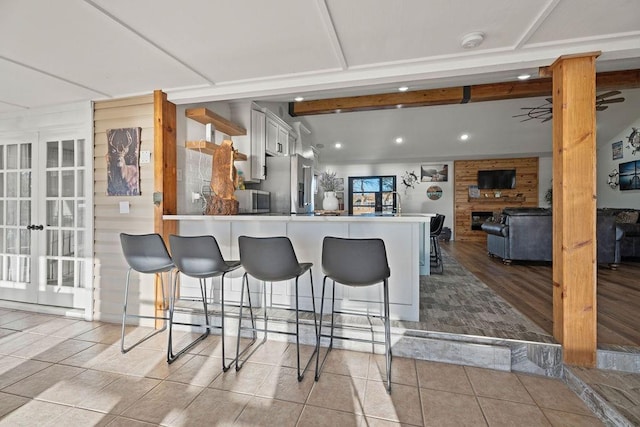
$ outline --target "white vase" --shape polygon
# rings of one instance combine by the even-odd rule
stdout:
[[[322,201],[322,208],[323,210],[332,211],[338,210],[339,202],[336,196],[336,193],[332,191],[325,191],[324,193],[324,197]]]

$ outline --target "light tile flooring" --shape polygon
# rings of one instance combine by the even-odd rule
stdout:
[[[602,424],[561,381],[547,378],[394,357],[392,394],[387,394],[384,385],[384,360],[382,356],[341,350],[331,351],[319,381],[314,383],[312,371],[299,384],[295,372],[295,345],[270,340],[252,356],[240,372],[221,370],[220,336],[211,336],[169,366],[165,360],[166,334],[160,334],[124,355],[119,352],[119,325],[0,309],[0,425],[136,426],[161,425],[179,426],[190,425],[349,426],[423,425],[428,426],[466,425],[514,426],[594,426]],[[128,339],[133,340],[149,332],[141,327],[128,330]],[[183,332],[179,337],[183,342],[192,337]],[[305,346],[303,357],[310,354],[311,348]]]

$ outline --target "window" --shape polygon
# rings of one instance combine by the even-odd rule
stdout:
[[[348,202],[349,214],[359,215],[364,214],[382,213],[390,214],[396,211],[396,176],[366,176],[364,177],[349,177],[348,196]]]

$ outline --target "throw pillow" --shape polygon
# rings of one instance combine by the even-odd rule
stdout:
[[[640,211],[624,211],[619,213],[616,217],[616,222],[621,223],[631,223],[629,224],[637,223],[640,213]]]

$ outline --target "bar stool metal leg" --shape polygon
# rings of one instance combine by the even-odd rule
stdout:
[[[168,341],[167,362],[170,364],[174,362],[178,357],[192,348],[201,341],[205,339],[210,333],[208,309],[206,301],[206,292],[205,287],[200,279],[200,285],[203,302],[205,321],[206,326],[204,333],[199,336],[176,353],[174,353],[173,346],[173,330],[172,325],[181,323],[174,322],[175,301],[177,298],[177,282],[178,274],[176,273],[173,289],[171,295],[169,320],[170,324]]]
[[[134,344],[127,348],[125,345],[125,327],[126,319],[130,316],[127,314],[128,298],[131,271],[134,269],[129,268],[127,274],[125,289],[121,334],[121,343],[120,347],[123,354],[127,352],[156,335],[166,330],[169,317],[162,317],[139,315],[134,316],[138,318],[157,319],[162,319],[165,321],[163,327],[160,329],[155,330],[138,341]],[[166,301],[163,277],[163,273],[156,273],[159,274],[162,294],[163,307],[166,303]],[[170,276],[171,272],[169,272]]]
[[[246,353],[249,349],[257,340],[257,335],[252,307],[247,273],[243,274],[238,321],[238,329],[236,345],[236,350],[235,367],[236,371],[240,370],[244,363],[240,364],[240,357]],[[244,303],[244,294],[245,284],[246,284],[248,304],[253,334],[253,339],[240,353],[240,341],[242,326],[242,314]],[[263,342],[267,339],[265,338]]]

